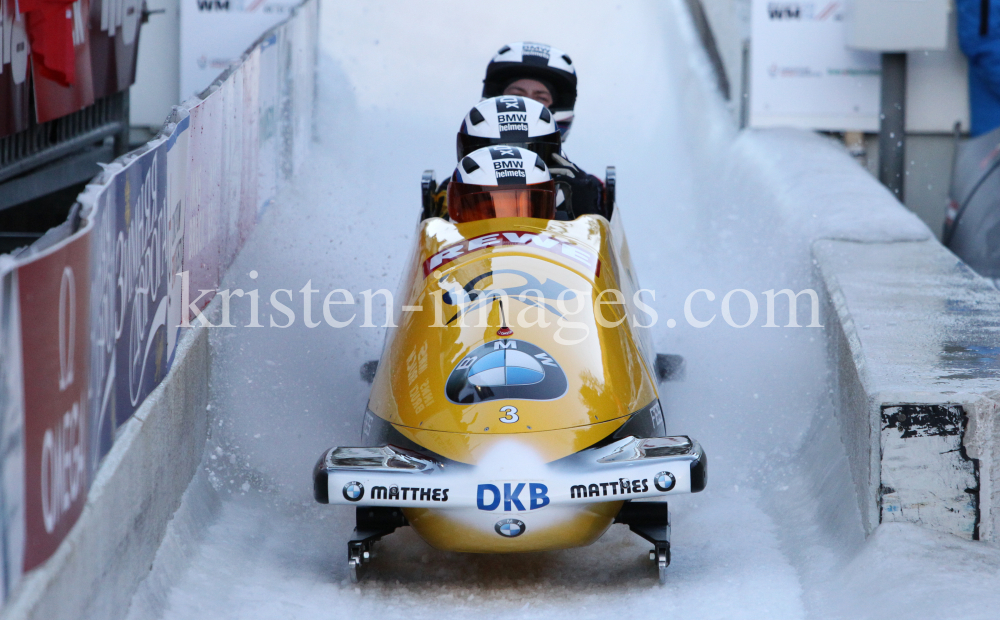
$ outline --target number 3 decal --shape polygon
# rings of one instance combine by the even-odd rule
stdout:
[[[518,421],[519,417],[517,414],[517,408],[512,406],[505,406],[500,409],[500,412],[505,414],[505,416],[500,418],[500,422],[505,423],[514,423]]]

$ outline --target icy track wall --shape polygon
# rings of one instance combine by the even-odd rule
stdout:
[[[831,391],[866,533],[871,533],[882,521],[906,521],[971,539],[1000,541],[1000,464],[998,457],[1000,402],[1000,294],[940,244],[919,220],[847,156],[839,144],[807,132],[792,130],[735,130],[736,104],[726,104],[714,89],[716,81],[706,55],[691,59],[680,44],[673,51],[679,75],[687,75],[682,97],[689,121],[700,124],[701,141],[689,146],[704,170],[696,185],[721,197],[735,190],[751,197],[758,210],[753,216],[767,222],[805,265],[812,264],[816,291],[825,292],[824,322],[830,359]],[[746,3],[739,0],[703,0],[711,22],[726,39],[732,39]],[[693,46],[698,35],[685,23],[681,35]],[[722,43],[724,63],[739,57]],[[821,486],[822,464],[815,464],[817,488]]]
[[[113,618],[125,616],[132,593],[149,568],[170,519],[201,458],[206,435],[209,360],[206,328],[177,328],[191,307],[205,308],[212,296],[182,298],[182,272],[191,291],[214,290],[265,208],[300,164],[311,138],[318,14],[318,0],[307,0],[284,22],[266,33],[202,94],[176,107],[157,138],[109,165],[80,196],[69,220],[20,253],[0,256],[0,574],[1,618]]]

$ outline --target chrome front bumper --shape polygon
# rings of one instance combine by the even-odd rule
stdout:
[[[514,479],[498,478],[482,468],[456,464],[446,464],[427,456],[393,446],[332,448],[321,457],[314,470],[314,491],[317,502],[345,505],[426,508],[518,511],[533,510],[550,505],[567,505],[654,498],[704,490],[707,480],[707,458],[699,443],[685,436],[655,438],[627,437],[607,445],[582,451]]]

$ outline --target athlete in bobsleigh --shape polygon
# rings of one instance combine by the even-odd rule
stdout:
[[[542,155],[518,146],[495,144],[472,151],[460,161],[448,184],[448,218],[427,217],[419,223],[416,242],[395,300],[399,326],[388,330],[381,360],[370,366],[372,388],[357,447],[335,447],[322,454],[312,474],[317,502],[356,506],[356,528],[348,544],[348,567],[354,581],[368,565],[376,542],[399,527],[411,526],[423,540],[438,549],[474,553],[530,552],[591,545],[614,523],[623,523],[654,545],[650,552],[662,584],[670,558],[669,495],[701,491],[707,482],[707,460],[700,444],[686,436],[667,436],[657,387],[668,371],[649,343],[649,308],[642,305],[624,236],[603,214],[585,214],[563,221],[555,219],[557,186]]]
[[[577,76],[570,57],[562,51],[544,44],[522,42],[503,46],[487,66],[482,94],[484,101],[472,109],[462,123],[458,136],[458,160],[484,145],[498,143],[519,145],[534,150],[543,156],[557,185],[557,219],[571,219],[584,214],[600,214],[610,219],[609,203],[606,199],[602,182],[596,177],[585,172],[569,160],[560,145],[568,136],[572,124],[577,93]],[[424,180],[424,214],[442,216],[447,213],[447,180],[435,186],[432,174]],[[509,120],[523,115],[526,119],[517,123]]]

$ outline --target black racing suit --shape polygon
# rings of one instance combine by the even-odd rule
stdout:
[[[556,208],[556,220],[574,219],[585,214],[598,214],[610,219],[611,213],[606,210],[604,202],[604,184],[598,177],[588,174],[567,159],[564,154],[555,154],[550,165],[550,172],[557,187]],[[429,215],[448,219],[447,198],[447,189],[450,178],[441,182],[433,192],[433,205]]]
[[[563,196],[559,196],[557,191],[557,219],[573,219],[585,214],[598,214],[610,219],[611,214],[606,211],[604,203],[604,186],[600,179],[595,176],[585,172],[566,158],[564,154],[554,154],[550,167],[550,172]]]

